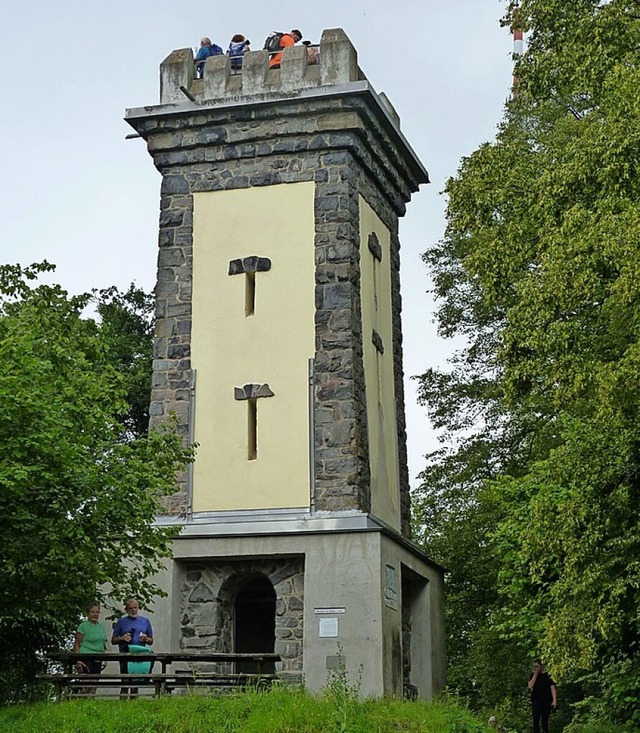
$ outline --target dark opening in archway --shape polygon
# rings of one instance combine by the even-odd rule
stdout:
[[[239,653],[256,653],[260,652],[273,653],[275,640],[275,616],[276,594],[272,584],[265,576],[250,581],[240,588],[235,599],[234,612],[235,626],[234,631],[235,651]],[[255,662],[236,662],[236,669],[238,673],[253,673],[259,671]],[[275,667],[273,663],[263,664],[262,671],[268,673],[274,673]]]

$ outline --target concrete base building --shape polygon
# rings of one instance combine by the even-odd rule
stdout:
[[[362,669],[362,694],[430,697],[444,686],[443,574],[411,540],[403,391],[398,222],[412,193],[429,177],[401,133],[399,119],[385,96],[375,92],[358,67],[356,52],[342,29],[322,33],[319,65],[308,65],[306,47],[285,48],[281,69],[269,70],[266,50],[246,54],[241,73],[233,73],[228,56],[207,58],[203,80],[195,79],[192,50],[173,51],[160,67],[160,104],[127,110],[125,119],[144,140],[162,178],[158,268],[156,344],[151,412],[153,426],[175,413],[183,439],[198,443],[196,461],[167,500],[165,521],[183,526],[174,546],[174,560],[160,581],[169,594],[152,608],[157,650],[275,651],[281,655],[280,675],[318,689],[326,684],[328,672],[343,661],[353,678]]]

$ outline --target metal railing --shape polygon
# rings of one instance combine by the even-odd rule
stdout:
[[[315,65],[319,64],[320,52],[320,44],[303,44],[308,53],[308,65]],[[225,54],[215,54],[229,56],[232,60],[231,75],[241,74],[242,70],[242,61],[245,55],[231,56],[227,53]],[[204,74],[206,60],[202,60],[194,61],[194,78],[199,79],[203,78]],[[275,56],[283,52],[284,48],[273,51],[268,51],[270,61]],[[241,60],[238,65],[234,65],[233,59]],[[202,73],[198,70],[201,65]],[[245,52],[250,54],[250,51]]]

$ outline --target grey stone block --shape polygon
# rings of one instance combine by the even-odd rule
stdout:
[[[241,387],[234,387],[234,398],[237,400],[244,400],[275,396],[273,392],[270,388],[268,384],[248,384]]]
[[[266,272],[271,269],[271,259],[264,257],[250,256],[242,259],[234,259],[229,262],[229,267],[228,274],[231,275],[246,273]]]
[[[321,37],[320,66],[320,81],[323,86],[346,83],[358,80],[357,52],[341,28],[324,30]]]
[[[210,589],[203,583],[199,583],[192,591],[189,596],[189,601],[192,603],[204,603],[213,601],[215,597]]]
[[[160,215],[160,227],[177,227],[183,224],[185,213],[183,210],[170,210],[162,211]]]
[[[151,402],[149,409],[149,415],[152,417],[160,416],[164,415],[164,404],[161,402]]]
[[[284,49],[281,66],[280,77],[280,85],[283,92],[299,90],[304,87],[305,76],[308,68],[307,58],[308,56],[307,49],[303,46],[296,46]]]
[[[242,80],[242,94],[247,95],[251,95],[264,92],[265,88],[265,82],[268,69],[268,63],[269,57],[268,52],[264,50],[247,53],[243,59]]]
[[[161,186],[161,193],[163,196],[169,194],[185,194],[189,193],[189,187],[187,182],[183,176],[168,175],[163,178]],[[163,198],[163,202],[167,201]]]
[[[288,606],[291,611],[302,611],[304,608],[304,604],[302,598],[295,596],[293,596],[289,599]]]
[[[322,307],[329,309],[334,309],[349,308],[352,300],[352,286],[348,283],[331,283],[324,286],[322,292]]]

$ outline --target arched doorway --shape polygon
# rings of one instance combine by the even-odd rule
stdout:
[[[234,651],[241,653],[255,653],[260,652],[273,653],[275,640],[275,616],[276,594],[272,584],[267,577],[261,576],[247,582],[239,589],[234,602]],[[237,662],[236,667],[237,673],[248,673],[257,672],[257,667],[255,663],[247,662]],[[263,671],[273,674],[274,666],[263,665]]]

